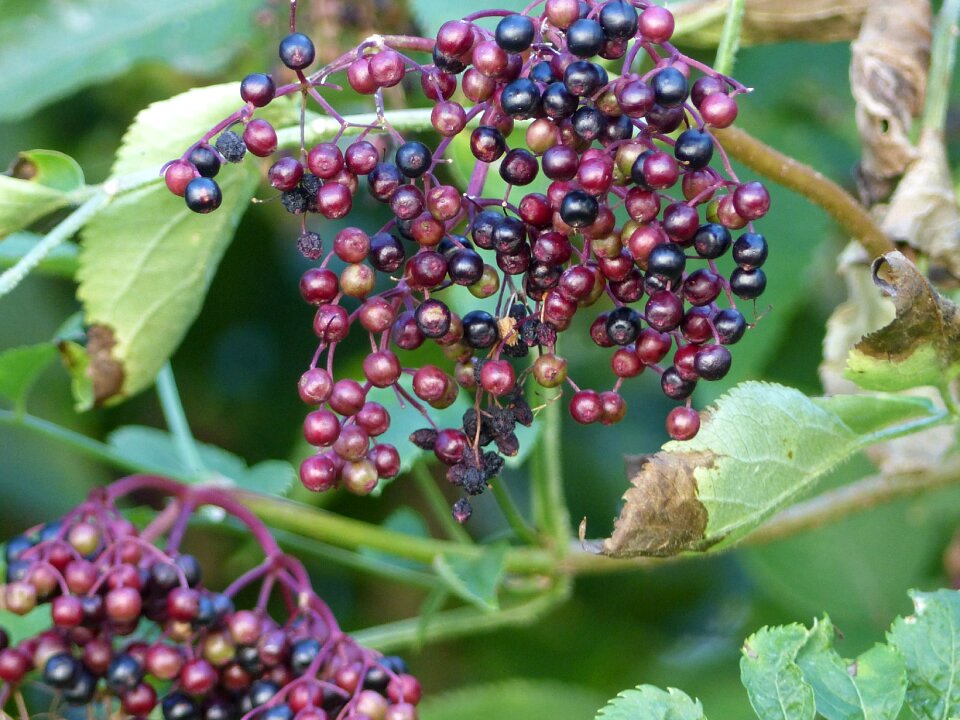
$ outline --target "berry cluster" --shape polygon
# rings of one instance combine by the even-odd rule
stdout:
[[[315,594],[300,562],[282,553],[263,525],[245,508],[220,489],[188,488],[158,477],[130,477],[93,493],[89,500],[62,518],[10,540],[6,546],[7,575],[3,593],[5,609],[22,616],[41,604],[50,605],[51,628],[14,645],[0,627],[0,711],[15,700],[22,716],[27,710],[19,690],[28,682],[53,692],[53,703],[103,709],[105,716],[147,718],[158,708],[164,720],[335,720],[416,720],[421,688],[399,657],[382,657],[359,646],[339,628],[326,604]],[[246,525],[265,550],[266,560],[219,592],[203,587],[198,560],[177,550],[191,514],[201,505],[216,505]],[[117,511],[115,500],[131,493],[170,495],[174,501],[141,532]],[[239,592],[259,584],[258,602],[252,609],[239,609],[234,601]],[[284,618],[272,617],[267,606],[274,591],[283,599]]]
[[[479,493],[517,447],[514,425],[534,420],[521,394],[529,377],[544,388],[572,387],[569,411],[578,423],[616,423],[625,416],[621,384],[649,369],[658,374],[663,394],[684,404],[668,413],[667,430],[674,439],[690,439],[701,423],[689,400],[698,382],[722,379],[731,367],[730,350],[748,326],[734,299],[755,300],[765,289],[766,240],[751,225],[768,211],[770,196],[759,182],[739,182],[712,129],[729,127],[739,112],[735,98],[748,88],[679,52],[669,41],[675,24],[671,12],[646,0],[540,0],[521,14],[491,9],[442,25],[435,39],[377,35],[310,76],[304,74],[316,55],[309,37],[294,31],[280,42],[279,56],[298,80],[278,89],[269,75],[249,75],[240,85],[245,106],[212,130],[166,170],[167,185],[198,213],[214,210],[221,201],[214,177],[222,161],[239,161],[248,150],[261,157],[277,151],[277,132],[254,112],[280,96],[297,93],[341,124],[337,137],[277,158],[268,175],[285,209],[301,218],[300,252],[319,263],[300,280],[303,299],[316,308],[313,326],[320,345],[300,384],[301,398],[319,408],[308,414],[303,431],[319,453],[302,463],[301,478],[306,487],[320,491],[339,485],[363,494],[400,470],[398,449],[375,441],[391,422],[386,408],[368,398],[374,389],[389,389],[418,409],[430,425],[410,438],[451,467],[447,477],[469,495]],[[612,349],[613,388],[603,392],[580,388],[570,377],[556,341],[578,312],[604,299],[604,307],[594,318],[588,334],[598,347]],[[423,94],[434,103],[430,121],[441,139],[434,147],[402,135],[388,121],[382,92],[417,74]],[[388,207],[393,219],[373,232],[350,226],[326,240],[306,225],[310,215],[339,220],[349,214],[362,182],[371,196]],[[341,117],[318,91],[339,73],[355,92],[374,96],[378,122],[358,128]],[[334,350],[358,324],[369,336],[372,350],[363,363],[363,379],[334,378]],[[442,179],[449,146],[462,133],[476,161],[464,193]],[[448,408],[462,389],[474,392],[473,406],[456,428],[437,428],[425,406]],[[412,351],[428,341],[438,344],[454,367],[405,367],[396,351]],[[496,298],[496,306],[455,313],[441,291],[460,284],[478,299]],[[508,187],[505,196],[483,197],[487,175],[493,167]],[[737,264],[727,279],[716,262],[730,253]],[[545,193],[523,191],[541,174],[549,181]],[[459,520],[470,516],[466,497],[453,510]],[[476,22],[484,18],[498,19],[492,32]],[[425,65],[407,54],[431,53]],[[330,266],[334,257],[346,265],[337,273]]]

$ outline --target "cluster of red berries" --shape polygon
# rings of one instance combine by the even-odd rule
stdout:
[[[673,439],[690,439],[701,423],[689,399],[698,381],[724,378],[732,363],[728,346],[739,341],[748,325],[734,298],[754,301],[765,289],[766,240],[751,225],[768,211],[770,197],[760,182],[739,182],[712,129],[729,127],[738,113],[735,97],[748,89],[681,53],[669,42],[675,24],[671,12],[646,0],[540,0],[521,14],[491,9],[442,25],[435,39],[377,35],[309,77],[304,72],[316,55],[310,38],[294,31],[280,43],[280,58],[298,80],[278,89],[268,75],[249,75],[240,86],[245,106],[218,125],[165,171],[168,186],[198,212],[214,210],[221,200],[213,177],[222,160],[239,161],[247,150],[262,157],[276,152],[277,136],[270,124],[252,115],[275,97],[297,92],[342,125],[336,138],[276,159],[268,174],[286,209],[302,218],[299,250],[319,262],[301,278],[302,297],[317,308],[313,324],[320,345],[299,386],[304,401],[321,407],[307,415],[304,435],[320,450],[300,468],[303,485],[320,491],[340,484],[362,494],[400,470],[398,450],[375,440],[391,422],[385,407],[367,399],[374,388],[388,388],[422,412],[432,429],[411,439],[450,466],[449,479],[475,495],[500,468],[502,457],[516,452],[511,422],[533,420],[521,394],[528,377],[547,389],[571,385],[570,415],[579,423],[616,423],[627,412],[619,387],[648,368],[659,375],[663,394],[684,404],[669,413],[666,426]],[[557,348],[557,335],[568,329],[575,314],[603,299],[608,306],[594,318],[588,335],[601,348],[612,348],[613,388],[602,393],[575,385]],[[414,73],[433,108],[430,121],[442,140],[434,147],[402,136],[388,121],[382,93]],[[375,232],[349,226],[327,241],[306,226],[312,213],[334,220],[348,215],[363,178],[368,194],[388,207],[393,218]],[[356,92],[374,96],[378,123],[358,129],[343,120],[318,91],[338,72]],[[358,324],[369,335],[372,351],[363,364],[363,379],[334,378],[333,351]],[[464,193],[441,179],[451,141],[464,132],[476,162]],[[437,428],[423,404],[440,409],[453,404],[461,388],[475,393],[472,412],[459,428]],[[395,350],[411,351],[429,340],[439,345],[454,367],[405,367]],[[441,291],[463,285],[478,299],[496,297],[496,307],[456,314]],[[489,169],[496,168],[509,190],[501,197],[482,196]],[[521,190],[542,173],[550,182],[545,194]],[[729,252],[737,265],[727,279],[716,263]],[[493,32],[475,22],[482,18],[499,18]],[[454,515],[469,517],[469,504],[464,498]],[[536,356],[525,368],[513,367],[532,350]],[[425,65],[406,53],[432,53]],[[329,267],[334,257],[347,265],[337,273]],[[528,120],[522,142],[514,130]],[[242,124],[242,136],[227,128]],[[497,453],[482,449],[496,441]]]
[[[416,720],[421,688],[399,657],[384,657],[361,647],[339,629],[328,607],[314,592],[300,561],[282,553],[263,525],[251,513],[222,490],[182,486],[163,478],[131,477],[98,491],[64,518],[15,537],[6,544],[7,575],[3,595],[5,610],[22,616],[41,604],[50,605],[50,628],[13,646],[7,633],[0,627],[0,711],[15,702],[22,714],[26,706],[19,690],[28,683],[53,693],[52,703],[103,709],[108,716],[147,718],[158,708],[165,720]],[[190,517],[200,505],[215,505],[246,525],[265,550],[266,559],[219,593],[203,587],[198,560],[177,550]],[[141,532],[118,512],[115,501],[131,493],[168,496],[174,501]],[[256,607],[241,610],[234,602],[238,592],[259,585]],[[273,593],[283,599],[283,618],[267,610]]]

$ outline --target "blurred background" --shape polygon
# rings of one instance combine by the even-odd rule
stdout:
[[[404,652],[429,695],[480,682],[517,678],[552,679],[580,689],[597,707],[621,690],[643,682],[677,687],[702,700],[710,717],[743,717],[750,711],[739,678],[738,657],[743,637],[763,625],[801,621],[827,611],[844,637],[837,650],[849,658],[879,640],[893,617],[910,609],[906,589],[947,585],[943,556],[955,532],[960,489],[950,489],[882,507],[792,539],[662,567],[578,579],[572,599],[534,624]],[[172,362],[195,436],[254,461],[286,457],[296,465],[306,452],[299,435],[304,412],[294,385],[315,349],[311,311],[300,299],[297,280],[308,264],[296,252],[297,225],[276,201],[251,205],[219,269],[202,312]],[[12,161],[19,150],[49,147],[78,159],[90,183],[105,179],[125,129],[142,107],[200,85],[239,79],[249,72],[276,70],[276,43],[286,21],[286,4],[244,0],[220,4],[213,23],[158,24],[156,33],[136,50],[118,44],[105,76],[59,91],[23,85],[0,123],[0,167]],[[721,382],[698,388],[695,403],[701,407],[735,383],[748,378],[777,381],[816,395],[824,322],[845,293],[834,260],[847,241],[818,208],[772,184],[773,208],[761,224],[771,248],[759,327],[735,348],[733,371]],[[854,191],[853,170],[860,153],[848,81],[849,47],[844,44],[783,43],[742,49],[734,75],[757,92],[741,99],[738,125]],[[572,519],[588,518],[590,537],[609,534],[626,482],[622,455],[654,451],[667,439],[662,420],[670,408],[653,377],[644,375],[624,385],[629,417],[617,427],[576,426],[566,418],[563,466]],[[0,427],[0,537],[63,513],[92,487],[115,479],[117,473],[44,439]],[[425,17],[439,25],[452,4],[389,2],[385,0],[302,0],[301,28],[313,35],[323,60],[334,57],[373,31],[413,32]],[[423,593],[303,556],[344,628],[355,630],[417,614]],[[78,307],[73,282],[36,276],[0,301],[0,349],[47,341]],[[45,374],[31,399],[30,412],[99,438],[127,423],[164,427],[156,396],[146,392],[118,407],[75,415],[66,373],[58,366]],[[9,0],[0,7],[0,69],[29,78],[33,55],[59,43],[43,16],[58,3]],[[405,506],[421,509],[421,497],[403,477],[376,498],[359,499],[340,493],[317,499],[295,491],[293,496],[353,517],[379,521]],[[586,338],[587,312],[563,346],[578,384],[609,388],[613,375]],[[227,537],[215,533],[194,548],[202,559],[230,555],[208,584],[217,588],[253,557]],[[470,531],[483,538],[503,529],[491,497],[477,503]],[[841,484],[872,472],[868,461],[860,457],[837,470],[821,487]],[[348,220],[367,229],[381,225],[382,207],[364,198]],[[111,43],[120,15],[103,18],[85,32]],[[526,468],[505,473],[515,498],[525,498]],[[421,94],[400,89],[387,99],[391,107],[419,105]],[[366,102],[345,92],[336,104],[342,113],[368,110]],[[681,48],[710,63],[714,48]],[[338,363],[359,362],[365,349],[357,344],[351,360],[338,353]],[[78,13],[96,0],[65,3]],[[65,57],[60,73],[82,72]],[[500,7],[518,10],[527,3],[501,0]],[[332,237],[336,226],[327,222],[323,235]],[[956,114],[949,130],[956,140]],[[265,185],[258,197],[271,198]]]

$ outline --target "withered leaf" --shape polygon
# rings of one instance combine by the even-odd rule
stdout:
[[[891,252],[873,262],[873,279],[883,293],[893,299],[897,317],[890,324],[864,337],[853,349],[848,357],[847,376],[864,389],[893,391],[922,386],[944,386],[960,373],[960,308],[939,294],[911,261],[900,252]],[[886,279],[879,275],[885,273]]]

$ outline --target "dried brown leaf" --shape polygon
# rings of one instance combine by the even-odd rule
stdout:
[[[98,325],[92,325],[88,331],[87,352],[89,356],[89,365],[87,369],[87,373],[93,384],[94,403],[98,406],[121,392],[123,384],[124,374],[122,365],[112,356],[112,350],[116,343],[113,332],[109,327]]]
[[[697,486],[693,471],[699,467],[710,468],[715,458],[709,453],[674,454],[658,453],[651,455],[631,456],[627,458],[628,476],[633,486],[624,493],[625,506],[615,524],[613,534],[603,542],[603,553],[611,556],[626,557],[638,555],[669,556],[690,548],[704,539],[707,525],[707,510],[697,497]]]
[[[922,111],[930,53],[932,12],[928,0],[898,0],[898,2],[870,2],[858,37],[852,46],[853,54],[850,73],[851,87],[856,103],[856,118],[863,148],[863,156],[859,170],[861,195],[865,204],[871,205],[888,196],[898,178],[918,155],[909,138],[912,121]]]

